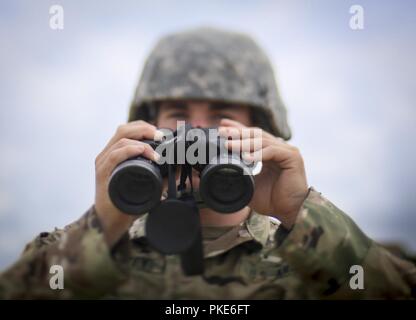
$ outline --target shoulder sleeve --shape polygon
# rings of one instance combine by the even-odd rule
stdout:
[[[66,299],[100,297],[111,292],[112,288],[119,282],[123,280],[123,274],[116,266],[112,259],[110,249],[105,241],[101,226],[93,206],[79,220],[62,229],[57,229],[50,233],[43,232],[27,245],[19,260],[9,268],[0,274],[0,298],[6,299],[49,298],[62,298]],[[56,266],[62,270],[63,280],[63,289],[57,288],[50,283],[56,281],[58,273]]]
[[[348,216],[320,194],[311,188],[307,197],[299,213],[294,227],[289,231],[282,229],[277,231],[275,236],[278,252],[297,273],[308,288],[314,291],[315,296],[322,298],[351,298],[355,299],[366,298],[414,298],[416,286],[416,267],[411,263],[395,256],[368,238]],[[357,286],[350,284],[356,280],[361,277],[363,285]]]

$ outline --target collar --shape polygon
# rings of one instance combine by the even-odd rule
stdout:
[[[253,239],[259,243],[264,247],[266,244],[270,234],[271,228],[270,223],[271,225],[271,218],[268,216],[259,214],[253,211],[252,210],[248,218],[245,222],[246,227]]]
[[[218,238],[212,239],[203,239],[204,253],[205,258],[213,257],[221,254],[245,242],[252,241],[259,243],[263,247],[265,246],[270,236],[272,219],[268,216],[262,215],[251,210],[249,217],[242,223],[223,232],[219,232],[220,234]],[[148,214],[144,214],[136,220],[130,228],[128,233],[131,240],[137,239],[145,236],[145,224]],[[224,227],[220,227],[217,229],[224,229]],[[212,231],[213,227],[208,227]]]

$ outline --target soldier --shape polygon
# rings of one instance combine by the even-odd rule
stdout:
[[[308,185],[302,157],[298,149],[285,142],[291,135],[286,118],[286,110],[279,96],[270,63],[260,48],[246,35],[204,28],[166,36],[159,42],[147,61],[130,110],[129,122],[119,127],[104,149],[96,158],[96,192],[95,203],[78,221],[49,233],[42,233],[27,245],[20,259],[0,276],[0,298],[109,298],[182,299],[312,299],[411,298],[415,296],[416,270],[414,265],[393,255],[365,235],[348,216]],[[247,207],[235,213],[224,215],[207,208],[201,210],[205,271],[203,275],[187,276],[183,273],[178,256],[161,254],[148,245],[143,226],[147,216],[134,217],[124,214],[113,205],[108,194],[108,180],[114,168],[121,162],[131,157],[141,155],[156,162],[158,154],[140,140],[153,139],[160,135],[159,127],[175,128],[178,120],[185,120],[194,126],[207,127],[219,126],[221,132],[236,137],[227,147],[241,143],[241,131],[261,128],[262,150],[247,149],[247,158],[263,160],[262,172],[256,177],[256,186],[252,200]],[[55,265],[61,266],[64,274],[61,290],[51,288],[51,267]]]

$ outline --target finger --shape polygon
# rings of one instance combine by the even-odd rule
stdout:
[[[260,128],[254,127],[248,127],[244,125],[237,121],[225,118],[222,118],[220,122],[220,128],[218,129],[224,128],[229,129],[233,128],[238,129],[241,133],[242,129],[248,128],[251,130],[261,130],[264,136],[266,136],[272,138],[280,139],[280,140],[284,141],[282,138],[278,137],[276,137],[270,133],[265,131]],[[234,130],[230,132],[237,132]],[[251,137],[255,136],[257,135],[253,135]]]
[[[130,158],[144,154],[145,149],[144,145],[128,145],[115,150],[114,150],[108,154],[108,156],[104,162],[97,168],[97,176],[107,179],[110,175],[116,166],[122,162]]]
[[[137,139],[135,140],[146,139],[153,139],[157,130],[156,127],[146,122],[139,120],[140,121],[129,122],[131,123],[124,124],[118,127],[116,132],[112,139],[109,142],[110,146],[116,142],[122,138]]]
[[[271,139],[281,139],[283,142],[283,139],[276,137],[269,133],[258,127],[247,127],[243,125],[238,125],[238,122],[229,119],[231,126],[227,126],[228,122],[223,122],[224,125],[219,127],[218,130],[220,135],[232,139],[237,138],[244,139],[259,138],[261,137]]]
[[[241,139],[262,138],[260,137],[271,139],[277,139],[277,138],[261,129],[262,128],[252,127],[245,127],[241,128],[231,127],[219,127],[218,131],[220,136],[223,136],[224,138],[231,139]]]
[[[121,139],[124,138],[139,140],[148,139],[153,139],[158,138],[161,133],[156,127],[148,123],[141,120],[136,121],[132,122],[119,126],[114,136],[110,140],[104,149],[105,152],[108,148],[112,145]]]
[[[219,135],[227,139],[237,139],[241,138],[241,132],[238,128],[232,127],[219,127],[218,130]]]
[[[98,166],[103,162],[104,162],[110,152],[121,147],[123,147],[127,145],[141,145],[138,140],[129,139],[125,138],[123,138],[111,145],[109,145],[107,149],[104,149],[96,159],[96,166]]]
[[[291,149],[285,148],[281,146],[275,145],[270,145],[262,149],[249,154],[244,154],[243,156],[246,160],[251,161],[274,161],[279,163],[280,168],[284,169],[288,169],[296,167],[295,163],[297,160],[301,160],[300,153],[295,148]]]
[[[218,131],[220,135],[229,139],[240,138],[246,139],[249,138],[258,138],[263,136],[267,136],[263,130],[259,128],[257,128],[251,127],[253,128],[245,127],[241,128],[231,127],[219,127]]]
[[[226,118],[224,118],[220,120],[220,125],[223,126],[229,126],[237,128],[246,128],[246,126],[241,123],[237,121]]]
[[[143,156],[148,159],[153,161],[156,162],[160,159],[160,155],[148,144],[144,143],[142,143],[144,146],[144,150],[142,156]]]
[[[131,139],[123,138],[119,140],[119,141],[112,145],[98,162],[98,165],[103,162],[107,159],[109,154],[113,151],[124,147],[130,145],[143,145],[144,149],[144,156],[149,159],[153,161],[157,161],[160,157],[160,156],[149,144],[139,141]]]
[[[237,121],[226,118],[224,118],[220,120],[220,128],[222,127],[235,128],[240,130],[244,128],[248,128],[248,127]],[[263,134],[267,135],[269,137],[273,137],[280,140],[284,141],[284,139],[275,136],[270,133],[265,131],[260,128],[256,128],[252,127],[249,129],[259,129],[263,131]]]
[[[230,150],[235,153],[244,152],[251,152],[255,151],[260,150],[264,147],[263,144],[263,139],[259,138],[255,139],[235,140],[229,140],[225,141],[225,145],[228,150]],[[270,144],[270,142],[267,143]]]

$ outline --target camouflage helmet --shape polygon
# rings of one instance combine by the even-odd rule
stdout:
[[[193,30],[169,35],[161,39],[153,50],[146,62],[129,112],[129,121],[140,119],[147,121],[152,120],[152,106],[154,101],[169,100],[199,100],[247,105],[253,107],[252,115],[255,125],[287,140],[292,136],[287,122],[286,109],[279,95],[272,67],[264,52],[250,37],[242,34],[209,28],[199,28]]]

